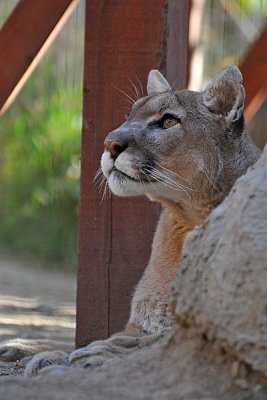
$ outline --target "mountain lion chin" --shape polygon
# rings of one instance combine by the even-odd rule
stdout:
[[[126,175],[121,174],[117,171],[113,171],[110,175],[108,179],[108,181],[109,187],[112,193],[116,195],[125,197],[126,196],[140,196],[145,194],[144,186],[145,185],[140,182],[132,180],[130,177],[128,179]]]

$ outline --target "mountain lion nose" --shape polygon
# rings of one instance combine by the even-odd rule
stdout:
[[[110,153],[113,158],[116,159],[128,146],[124,144],[122,144],[117,141],[108,140],[106,139],[104,143],[105,147]]]

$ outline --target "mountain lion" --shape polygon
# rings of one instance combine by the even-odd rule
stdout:
[[[186,90],[174,91],[159,71],[153,70],[149,73],[147,88],[148,95],[137,100],[134,104],[125,122],[107,136],[101,162],[102,171],[113,194],[121,196],[136,196],[145,195],[162,205],[162,211],[155,234],[149,263],[134,293],[129,320],[123,332],[112,336],[108,339],[94,342],[69,354],[57,351],[40,353],[35,356],[26,367],[25,375],[34,375],[42,368],[47,367],[43,372],[52,372],[56,368],[63,369],[69,366],[91,367],[149,344],[161,337],[172,326],[167,314],[168,297],[174,280],[185,237],[196,225],[202,223],[211,211],[215,207],[224,199],[236,180],[241,175],[258,159],[260,151],[253,144],[245,131],[243,114],[245,93],[242,83],[242,75],[236,66],[228,66],[220,72],[203,92],[195,92]],[[62,365],[57,367],[51,364]]]

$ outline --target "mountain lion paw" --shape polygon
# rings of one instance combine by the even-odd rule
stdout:
[[[96,341],[85,347],[76,350],[72,352],[69,356],[69,361],[71,365],[85,367],[83,368],[99,366],[103,364],[107,361],[111,359],[116,358],[126,353],[130,352],[132,348],[137,348],[140,342],[140,338],[136,337],[121,335],[117,335],[106,340],[102,340]]]
[[[72,366],[77,366],[85,368],[99,366],[103,364],[112,359],[117,358],[130,353],[136,350],[144,347],[151,344],[161,338],[164,335],[161,333],[154,334],[140,337],[126,335],[122,334],[118,334],[106,340],[102,340],[96,341],[85,347],[76,350],[71,353],[68,358],[69,362]]]
[[[32,355],[38,351],[35,345],[34,341],[24,339],[12,339],[14,340],[9,340],[1,343],[0,346],[0,361],[9,361],[7,362],[17,361]]]
[[[78,349],[71,353],[69,357],[69,361],[72,366],[89,367],[99,366],[103,364],[108,360],[115,357],[114,350],[109,345],[103,344],[102,345],[98,344],[99,345],[91,345],[84,348]]]
[[[35,355],[32,359],[27,365],[24,374],[25,377],[33,376],[37,375],[41,369],[52,366],[69,366],[68,358],[67,353],[66,353],[62,351],[49,351],[45,352],[42,352]]]

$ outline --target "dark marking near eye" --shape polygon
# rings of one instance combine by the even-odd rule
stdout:
[[[164,129],[165,129],[163,125],[165,120],[169,119],[173,119],[177,121],[177,123],[181,123],[181,119],[169,113],[167,113],[163,115],[161,119],[153,121],[152,121],[147,125],[150,127],[158,127]]]

